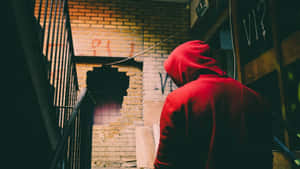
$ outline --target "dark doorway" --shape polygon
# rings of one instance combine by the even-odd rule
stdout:
[[[267,75],[250,84],[248,84],[248,88],[249,87],[260,93],[268,103],[270,107],[270,119],[272,119],[272,130],[272,134],[273,136],[277,136],[283,143],[284,139],[284,124],[282,118],[281,106],[280,97],[280,90],[278,85],[278,81],[277,72],[273,71],[275,72],[270,73]],[[273,142],[272,145],[272,149],[274,150],[278,150],[280,149],[277,143]],[[269,123],[271,122],[267,122],[265,123]]]
[[[88,72],[87,77],[87,81],[88,87],[93,94],[95,98],[96,102],[94,109],[94,113],[93,124],[96,125],[103,125],[113,121],[121,115],[120,111],[122,106],[123,97],[127,95],[127,90],[129,86],[129,78],[125,72],[118,72],[117,68],[112,68],[108,66],[96,68],[92,71]]]

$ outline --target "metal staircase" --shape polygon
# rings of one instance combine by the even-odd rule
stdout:
[[[6,49],[14,59],[14,62],[17,67],[11,72],[20,77],[9,82],[12,84],[18,83],[18,86],[12,85],[7,90],[17,91],[10,94],[15,95],[15,99],[17,103],[16,110],[9,111],[15,116],[15,127],[6,129],[15,136],[9,137],[13,140],[5,144],[11,148],[7,152],[14,154],[8,158],[9,167],[39,169],[37,168],[66,169],[89,169],[91,165],[91,139],[92,133],[91,129],[92,119],[92,115],[90,110],[93,102],[87,90],[82,89],[81,94],[78,98],[79,89],[74,55],[71,27],[68,10],[68,4],[67,0],[45,0],[25,1],[11,0],[6,4],[11,27],[6,33],[11,36],[12,47]],[[8,116],[6,119],[13,118]]]

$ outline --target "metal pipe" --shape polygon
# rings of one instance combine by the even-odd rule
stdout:
[[[75,153],[76,157],[77,158],[75,162],[76,162],[76,166],[75,169],[78,169],[80,160],[79,154],[80,150],[80,143],[79,145],[80,137],[80,121],[81,117],[80,114],[80,110],[79,110],[77,118],[78,118],[77,123],[77,127],[76,140],[76,144],[77,148]]]
[[[53,82],[53,78],[52,69],[53,61],[54,53],[53,55],[54,42],[56,37],[55,36],[56,29],[55,24],[56,26],[56,21],[57,15],[56,17],[57,9],[57,4],[58,0],[55,0],[55,6],[54,4],[55,8],[54,6],[55,9],[53,19],[52,33],[51,38],[50,52],[49,65],[50,63],[49,68],[48,74],[49,78],[49,83],[53,85],[53,87],[55,87],[53,83],[50,82]],[[54,100],[54,96],[53,94],[53,98]]]
[[[82,135],[81,128],[82,126],[81,123],[82,118],[81,120],[82,117],[81,116],[81,111],[79,111],[79,113],[78,117],[80,117],[79,119],[79,123],[78,130],[79,128],[78,135],[78,153],[77,151],[78,155],[78,160],[79,158],[78,163],[77,169],[81,168],[80,167],[80,165],[81,159],[80,161],[81,157],[80,155],[81,149],[81,133]]]
[[[44,18],[42,28],[41,44],[41,48],[43,52],[44,46],[44,41],[45,31],[45,27],[47,16],[48,4],[48,0],[46,0],[44,14]]]
[[[78,137],[78,130],[79,114],[80,110],[78,110],[78,113],[76,117],[76,121],[74,127],[74,167],[72,168],[76,169],[77,164],[77,160],[78,142],[77,143]],[[74,72],[72,68],[72,78],[71,82],[72,84],[72,88],[71,92],[72,92],[71,100],[71,104],[74,105],[75,91],[74,93],[75,85],[75,81]],[[72,64],[74,69],[74,67],[76,65]]]
[[[73,169],[74,157],[74,128],[76,120],[76,117],[74,120],[74,123],[72,123],[72,129],[70,137],[70,168]]]
[[[75,157],[76,145],[76,127],[78,118],[78,114],[75,118],[75,122],[73,124],[73,130],[72,135],[73,133],[72,137],[73,135],[72,144],[72,166],[71,168],[73,169],[75,164],[76,156]],[[74,88],[73,81],[73,76],[70,77],[70,84],[69,97],[69,101],[72,106],[73,104],[73,86]],[[72,68],[70,74],[71,75],[72,75]],[[79,110],[78,111],[79,113]]]
[[[78,81],[77,73],[75,73],[75,78],[76,92],[77,92],[79,90],[79,86]],[[77,72],[76,64],[74,60],[73,61],[75,65],[74,68],[74,72]],[[77,97],[77,93],[76,93],[76,97]]]
[[[57,105],[57,99],[58,83],[58,77],[57,79],[58,74],[58,70],[55,68],[58,68],[58,66],[57,62],[59,62],[60,55],[58,55],[58,50],[56,49],[60,48],[59,49],[61,48],[61,44],[58,45],[58,41],[59,41],[58,39],[62,37],[59,37],[60,32],[62,32],[62,30],[60,29],[62,22],[61,16],[62,14],[61,15],[62,9],[64,7],[61,7],[62,1],[63,0],[59,0],[60,3],[59,4],[58,22],[58,23],[56,38],[56,42],[55,42],[57,46],[56,45],[55,51],[55,55],[56,57],[54,59],[53,76],[53,81],[52,83],[56,88],[54,95],[54,105]],[[54,83],[56,79],[56,83],[54,85]]]
[[[76,143],[77,137],[76,133],[77,127],[78,117],[77,115],[74,123],[74,129],[73,134],[74,132],[73,137],[73,153],[72,151],[73,157],[73,167],[71,168],[75,168],[76,166],[76,151],[77,147]]]
[[[59,106],[63,106],[62,102],[63,100],[63,88],[62,90],[63,82],[63,75],[64,71],[63,70],[64,68],[63,67],[65,58],[65,54],[64,50],[65,52],[66,42],[66,34],[65,29],[63,29],[64,35],[63,40],[64,38],[63,42],[64,40],[63,45],[64,43],[63,48],[63,52],[61,54],[61,61],[58,63],[62,64],[58,67],[60,67],[59,82],[60,82],[59,89],[58,104]],[[62,128],[64,125],[64,123],[66,119],[66,112],[67,111],[63,110],[62,119]]]
[[[38,12],[38,17],[37,22],[40,26],[40,22],[41,14],[42,4],[43,0],[40,0]]]
[[[66,88],[67,82],[66,77],[68,66],[67,68],[68,64],[68,58],[69,44],[67,43],[66,46],[65,56],[63,68],[63,72],[62,85],[62,105],[66,105]],[[66,42],[69,42],[67,40],[66,40]]]
[[[76,134],[76,138],[75,142],[76,146],[75,157],[76,157],[75,164],[75,169],[79,168],[78,167],[78,163],[80,159],[78,155],[78,151],[80,151],[79,148],[79,140],[80,138],[79,136],[80,132],[79,134],[80,127],[79,129],[80,123],[80,109],[77,116]]]
[[[73,89],[73,80],[72,75],[71,77],[70,75],[68,82],[68,87],[69,87],[67,91],[68,91],[67,94],[67,101],[68,99],[67,105],[72,106],[74,106],[72,101],[73,97],[72,99],[73,95],[73,91],[72,93]],[[70,70],[73,70],[71,69],[72,65],[70,65]],[[70,112],[73,110],[69,110]],[[71,75],[71,73],[69,74]]]
[[[67,142],[68,140],[67,144],[66,157],[67,155],[66,159],[67,157],[67,165],[66,163],[67,167],[65,168],[69,169],[70,168],[71,169],[70,165],[71,167],[70,163],[71,161],[70,156],[71,142],[71,136],[68,136],[68,138]]]
[[[67,60],[68,62],[66,67],[69,69],[67,69],[67,73],[66,76],[67,74],[66,81],[66,93],[69,95],[66,97],[70,97],[69,93],[70,91],[70,74],[72,69],[71,60],[71,59],[73,55],[70,50],[70,48],[68,50],[68,58]],[[68,37],[68,43],[69,41],[69,35]],[[70,43],[69,44],[69,48],[70,46],[71,47]],[[69,103],[66,103],[67,106]],[[68,24],[68,19],[67,22]],[[67,101],[69,101],[68,99]],[[67,29],[68,31],[68,28]]]
[[[47,61],[48,64],[48,56],[49,44],[48,46],[49,42],[49,39],[51,30],[52,16],[53,2],[53,0],[51,0],[50,11],[49,18],[48,29],[46,43],[46,52],[45,54]],[[47,64],[47,69],[49,72],[49,68]],[[48,75],[48,80],[49,78],[49,73]]]
[[[62,80],[63,76],[63,67],[65,59],[65,55],[66,41],[66,33],[64,28],[63,30],[63,34],[60,36],[63,36],[63,47],[62,51],[60,48],[60,53],[61,57],[59,58],[61,58],[59,64],[59,73],[60,71],[59,75],[59,79],[60,85],[59,89],[58,104],[60,106],[62,105],[61,100],[62,102],[62,92],[63,78]],[[62,29],[64,25],[65,27],[65,25],[64,23],[62,26]],[[63,22],[65,23],[65,21]],[[64,18],[63,19],[64,21]]]
[[[69,42],[71,45],[71,50],[70,48],[72,55],[74,55],[74,49],[73,48],[74,44],[73,46],[72,32],[70,22],[69,12],[70,11],[66,10],[66,16],[68,28],[70,36],[69,37]],[[66,3],[66,7],[68,10],[68,3]],[[67,2],[68,0],[65,1]]]
[[[65,103],[65,92],[64,88],[65,84],[65,80],[64,75],[65,77],[65,70],[66,72],[65,67],[67,66],[64,66],[66,62],[67,55],[66,51],[68,50],[64,51],[64,56],[62,68],[62,75],[61,73],[62,82],[60,87],[61,89],[60,105],[64,105]],[[64,123],[63,127],[64,127],[66,122],[68,119],[68,110],[64,110]],[[68,45],[67,43],[65,47],[66,47],[67,49]]]
[[[69,79],[69,88],[68,95],[67,99],[68,97],[68,102],[69,106],[74,106],[72,100],[73,100],[72,96],[73,98],[73,80],[72,75]],[[73,66],[71,65],[70,65],[71,67]]]
[[[80,96],[77,102],[74,107],[74,110],[64,129],[63,135],[59,142],[54,154],[54,156],[50,164],[50,168],[48,169],[55,169],[55,167],[62,154],[62,150],[63,150],[66,144],[66,141],[71,131],[71,127],[74,122],[75,118],[77,115],[80,107],[84,99],[86,98],[87,94],[87,89],[83,89],[81,92]]]

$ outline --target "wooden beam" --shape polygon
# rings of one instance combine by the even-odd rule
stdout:
[[[106,64],[121,60],[127,58],[125,57],[105,57],[83,56],[75,56],[74,59],[76,63],[83,63],[100,64]],[[138,68],[141,69],[143,68],[143,64],[142,62],[138,62],[133,59],[130,59],[126,61],[118,64],[118,65],[122,65],[133,66]]]
[[[254,60],[245,65],[243,77],[244,77],[244,83],[248,84],[253,82],[264,76],[269,73],[274,71],[278,69],[279,65],[277,63],[274,59],[276,57],[274,48],[272,48],[264,53]],[[282,51],[283,62],[283,66],[287,66],[287,65],[292,63],[299,59],[300,59],[300,31],[299,31],[292,33],[289,37],[282,41],[281,45]]]
[[[282,44],[281,44],[283,60],[283,63],[285,66],[294,62],[298,59],[300,59],[300,31],[298,31],[290,35],[287,39],[283,40]]]
[[[270,73],[277,69],[276,68],[278,65],[274,58],[275,57],[275,51],[273,48],[265,52],[257,58],[244,66],[243,77],[243,81],[245,84],[249,84],[259,79],[269,73]]]

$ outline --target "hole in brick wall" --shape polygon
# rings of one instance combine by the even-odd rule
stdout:
[[[96,100],[96,104],[94,109],[94,113],[93,124],[96,125],[102,125],[111,122],[122,114],[120,112],[123,100],[123,97],[127,95],[127,90],[129,86],[129,77],[123,72],[118,72],[118,68],[104,67],[99,67],[101,68],[96,68],[92,71],[88,72],[87,77],[87,84],[89,89],[93,94]]]

